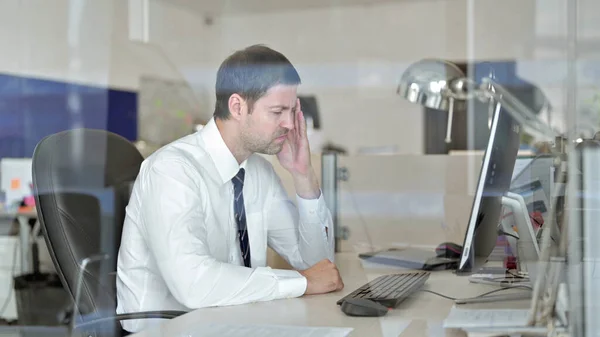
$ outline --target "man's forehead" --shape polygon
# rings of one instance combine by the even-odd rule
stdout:
[[[276,105],[289,108],[296,106],[297,94],[297,86],[282,85],[278,85],[269,89],[261,98],[266,105],[272,106]]]

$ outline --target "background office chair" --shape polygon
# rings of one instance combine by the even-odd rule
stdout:
[[[186,312],[179,311],[162,311],[144,312],[116,315],[116,261],[121,238],[121,231],[131,187],[139,171],[143,158],[134,145],[121,136],[101,130],[75,129],[51,135],[41,140],[34,151],[33,160],[33,182],[38,216],[49,252],[62,283],[74,304],[73,314],[71,318],[70,330],[81,331],[89,335],[106,335],[117,336],[122,333],[119,321],[127,319],[150,318],[173,318]]]

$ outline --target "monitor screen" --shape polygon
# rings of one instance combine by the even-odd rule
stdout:
[[[537,216],[541,215],[541,219],[532,217],[533,225],[537,232],[538,241],[541,239],[544,230],[550,230],[551,245],[558,245],[560,238],[560,232],[559,223],[556,218],[556,210],[551,209],[557,206],[550,203],[554,196],[560,195],[559,190],[555,190],[555,163],[556,157],[552,154],[542,154],[534,157],[522,158],[517,158],[510,191],[523,196],[529,213],[539,212]]]
[[[520,144],[521,127],[503,107],[498,104],[494,112],[490,128],[490,135],[484,156],[467,229],[464,240],[462,256],[456,274],[469,274],[476,271],[484,264],[495,247],[498,235],[498,226],[501,220],[502,198],[510,188],[514,168]]]
[[[320,129],[321,125],[319,108],[316,97],[311,95],[307,95],[303,96],[302,95],[297,97],[299,98],[302,110],[309,126],[316,130]]]

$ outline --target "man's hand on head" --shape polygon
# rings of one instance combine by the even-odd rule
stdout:
[[[293,177],[297,193],[301,197],[307,199],[317,199],[320,195],[320,189],[317,178],[311,163],[311,159],[310,148],[308,139],[306,122],[301,107],[300,100],[297,98],[294,117],[294,127],[288,133],[282,149],[277,155],[277,157],[282,167],[291,173]]]
[[[336,265],[328,259],[324,259],[319,262],[310,268],[300,272],[307,280],[307,288],[304,295],[321,294],[336,291],[343,289],[344,285]]]
[[[294,125],[287,134],[287,137],[284,142],[282,149],[277,155],[277,157],[283,167],[293,175],[306,176],[311,168],[310,151],[306,128],[306,122],[301,107],[299,99],[297,99],[295,108],[294,109]]]

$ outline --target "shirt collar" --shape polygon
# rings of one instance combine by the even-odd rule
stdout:
[[[204,142],[206,150],[212,159],[221,179],[221,183],[224,184],[230,181],[238,172],[242,168],[246,168],[247,160],[239,164],[225,143],[213,117],[208,122],[200,131],[200,136]]]

